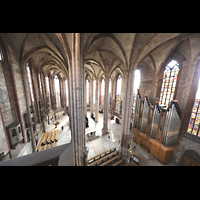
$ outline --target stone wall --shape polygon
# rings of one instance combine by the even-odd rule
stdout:
[[[14,52],[11,47],[10,50],[9,48],[12,63],[13,71],[16,87],[18,100],[20,108],[20,110],[22,118],[22,122],[24,125],[25,127],[25,123],[23,115],[27,112],[27,108],[25,96],[24,86],[23,82],[22,73],[19,61]]]
[[[3,64],[1,60],[0,62],[0,90],[4,91],[6,93],[7,97],[8,98],[4,101],[0,101],[0,106],[3,118],[3,119],[5,126],[6,126],[12,123],[13,121],[12,113],[11,110],[11,106],[9,98],[9,94],[6,83],[5,78],[5,76],[3,70]]]
[[[4,152],[4,156],[5,155],[9,152],[9,149],[6,137],[6,133],[4,128],[3,121],[1,113],[0,114],[0,153]]]

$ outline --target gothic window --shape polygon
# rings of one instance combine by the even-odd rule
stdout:
[[[109,79],[109,95],[111,92],[111,79]]]
[[[173,100],[176,87],[177,80],[179,72],[179,63],[175,60],[171,60],[173,61],[169,62],[165,69],[163,76],[163,81],[161,89],[160,98],[159,104],[163,105],[167,105]]]
[[[105,83],[104,79],[102,79],[101,84],[101,105],[104,105],[104,93],[105,87]]]
[[[111,84],[111,79],[109,79],[109,110],[111,110],[111,86],[112,82]]]
[[[4,60],[3,59],[3,55],[0,49],[0,61]]]
[[[60,107],[61,106],[60,93],[60,86],[59,79],[57,75],[55,75],[54,78],[55,87],[56,97],[56,107]]]
[[[134,83],[133,96],[132,109],[132,113],[134,113],[135,107],[136,97],[137,93],[137,89],[139,89],[141,76],[140,70],[137,69],[134,74]]]
[[[65,82],[66,94],[66,106],[70,105],[69,104],[69,100],[68,91],[68,82],[66,78]]]
[[[93,102],[95,105],[95,96],[96,92],[95,94],[96,90],[96,80],[94,80],[93,83]]]
[[[49,79],[47,74],[45,78],[46,82],[46,93],[49,100],[49,105],[51,106],[50,92]]]
[[[87,104],[89,104],[89,82],[87,78],[86,82],[86,86],[87,98]]]
[[[40,93],[42,96],[42,91],[41,78],[41,74],[39,72],[38,76],[39,82]]]
[[[122,80],[121,74],[120,76],[119,74],[117,81],[116,97],[116,103],[115,110],[120,113],[120,108],[121,94]]]
[[[27,74],[29,87],[30,91],[31,99],[32,104],[34,105],[34,96],[33,91],[32,80],[30,68],[28,63],[26,63]]]
[[[193,106],[191,115],[188,127],[187,132],[193,135],[200,137],[199,129],[200,117],[200,80],[198,86],[198,87],[196,95],[194,104]]]

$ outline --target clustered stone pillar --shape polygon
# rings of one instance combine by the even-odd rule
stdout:
[[[121,139],[121,146],[120,153],[125,156],[128,156],[128,152],[129,138],[130,130],[131,114],[131,110],[133,94],[133,81],[134,83],[133,77],[133,73],[126,71],[123,77],[124,81],[122,91],[123,89],[122,106],[122,117],[121,124],[122,128]]]
[[[106,75],[105,80],[104,101],[104,107],[103,122],[102,135],[104,135],[108,133],[109,133],[108,128],[108,118],[109,112],[108,114],[109,102],[109,77],[110,76]]]
[[[74,165],[78,166],[82,166],[83,164],[83,153],[85,149],[85,114],[84,93],[84,64],[81,52],[81,34],[79,33],[72,33],[72,63],[70,67],[69,65],[69,81],[70,103],[70,107],[71,127],[71,131],[74,155]]]

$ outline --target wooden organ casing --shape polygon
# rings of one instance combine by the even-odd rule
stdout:
[[[153,106],[146,95],[143,100],[140,94],[139,89],[136,98],[135,111],[133,121],[133,126],[132,130],[134,131],[134,136],[133,138],[136,143],[142,147],[147,151],[154,157],[164,164],[166,164],[170,162],[173,151],[175,150],[178,143],[181,128],[183,119],[183,112],[177,100],[172,100],[165,111],[161,109],[157,101]]]

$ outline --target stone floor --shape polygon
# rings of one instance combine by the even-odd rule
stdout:
[[[88,112],[87,115],[89,122],[89,127],[85,129],[85,134],[89,133],[93,131],[96,131],[96,135],[100,136],[100,138],[94,140],[89,142],[86,142],[86,146],[89,151],[88,155],[88,159],[106,150],[111,148],[116,147],[117,150],[120,150],[120,144],[121,136],[120,138],[121,129],[121,125],[115,123],[115,120],[109,120],[108,124],[109,134],[103,135],[102,136],[103,120],[103,114],[99,113],[99,121],[97,124],[90,116],[90,112]],[[54,125],[55,122],[60,122],[60,124],[56,127],[59,131],[57,146],[60,145],[71,142],[71,132],[69,126],[69,117],[66,115],[63,116],[57,119],[51,124],[47,126],[46,131],[48,132],[54,130],[55,126]],[[131,145],[130,154],[134,153],[135,154],[140,157],[141,161],[141,166],[165,166],[161,162],[152,157],[147,157],[138,149],[138,145],[131,139]],[[26,144],[27,145],[22,144],[20,145],[24,145],[20,153],[19,151],[17,156],[16,154],[14,157],[17,157],[25,155],[31,153],[31,144],[30,142]],[[166,165],[169,166],[169,165],[173,166],[175,164],[171,163],[170,163]],[[131,132],[130,134],[133,139],[133,133]],[[61,128],[63,125],[64,129],[62,131]],[[87,134],[86,137],[87,139]]]

